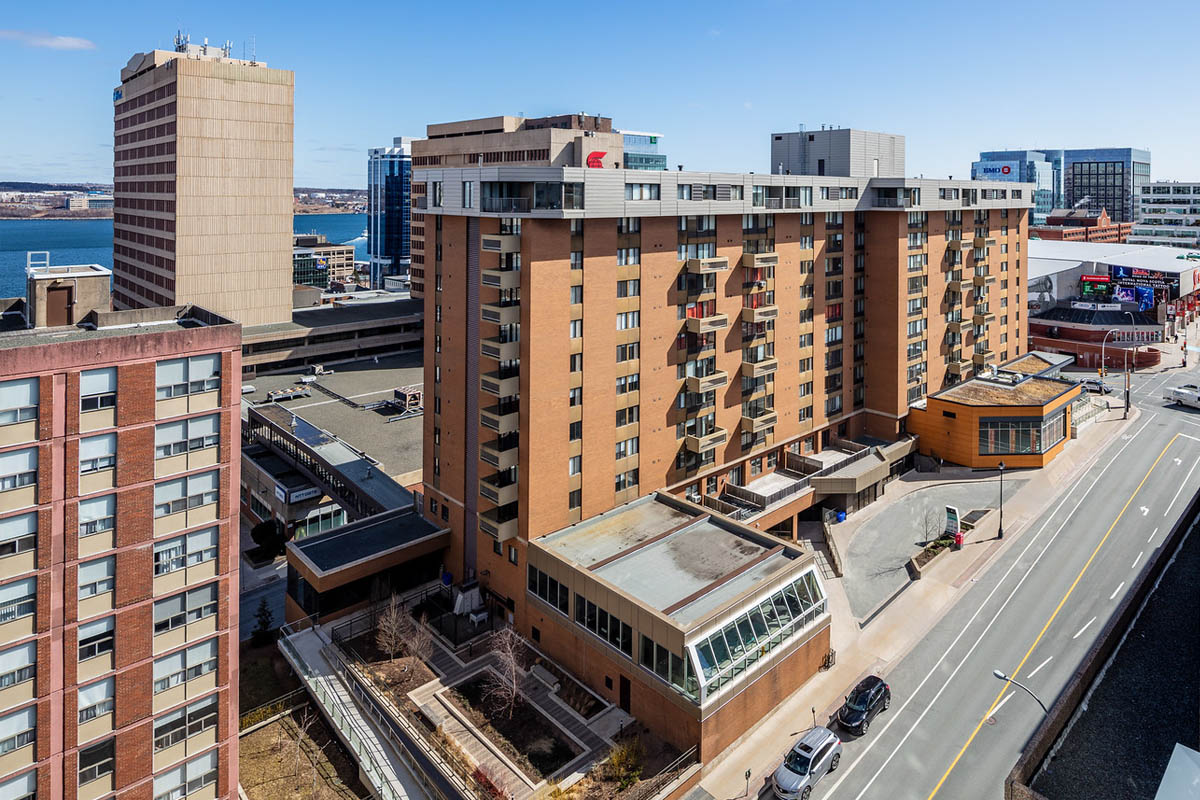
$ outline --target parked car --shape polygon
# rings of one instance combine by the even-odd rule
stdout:
[[[816,783],[827,774],[834,771],[840,762],[842,747],[839,737],[827,727],[813,727],[798,740],[785,757],[783,762],[772,775],[772,786],[775,796],[781,800],[808,800]]]
[[[1084,391],[1104,395],[1111,393],[1113,389],[1101,380],[1094,378],[1080,380],[1080,384]]]
[[[839,726],[846,730],[860,734],[866,733],[872,720],[880,713],[890,707],[891,697],[890,687],[880,677],[871,675],[860,682],[847,697],[845,702],[838,712],[837,717]]]

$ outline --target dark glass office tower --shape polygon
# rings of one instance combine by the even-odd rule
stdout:
[[[367,222],[368,252],[372,288],[383,288],[385,276],[408,276],[411,264],[411,195],[412,173],[411,138],[395,137],[393,147],[373,148],[369,151],[368,178],[368,212]]]

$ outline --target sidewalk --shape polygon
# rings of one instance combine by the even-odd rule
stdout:
[[[750,794],[756,795],[794,741],[797,731],[811,726],[815,712],[817,724],[828,724],[847,690],[868,673],[886,674],[889,666],[907,654],[941,618],[970,583],[971,578],[986,568],[999,552],[1021,538],[1030,525],[1070,488],[1099,455],[1102,447],[1121,436],[1141,415],[1135,406],[1128,420],[1121,420],[1122,409],[1111,409],[1086,427],[1048,467],[1020,472],[1026,483],[1009,497],[1006,483],[1004,540],[997,540],[998,514],[990,512],[965,538],[964,550],[941,555],[918,581],[914,582],[861,629],[851,613],[842,580],[824,580],[832,616],[831,645],[837,652],[836,666],[813,677],[709,766],[693,796],[728,800],[746,796],[745,770],[750,769]],[[892,483],[887,497],[861,513],[865,521],[893,506]],[[857,527],[845,530],[846,545],[837,533],[839,547],[847,547]],[[899,497],[921,488],[915,481]],[[944,484],[947,471],[931,474]],[[974,477],[990,478],[992,473],[967,473]]]
[[[245,594],[265,585],[285,578],[287,573],[285,557],[276,558],[272,564],[256,569],[251,566],[242,555],[247,550],[256,545],[250,535],[251,527],[243,516],[239,515],[239,543],[238,560],[240,572],[240,593]]]

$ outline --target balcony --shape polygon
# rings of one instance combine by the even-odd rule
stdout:
[[[982,325],[995,320],[995,314],[988,311],[978,311],[973,314],[973,323],[976,325]]]
[[[957,333],[961,333],[965,327],[969,327],[970,323],[960,319],[960,320],[947,321],[946,326],[948,332]]]
[[[692,274],[702,275],[713,274],[729,270],[729,261],[727,257],[711,257],[709,258],[689,259],[687,262],[687,271]]]
[[[499,404],[480,410],[480,422],[484,427],[502,434],[512,433],[518,429],[519,419],[519,406],[515,403],[509,404]]]
[[[696,453],[702,453],[713,449],[725,443],[728,438],[728,434],[726,430],[718,427],[706,434],[702,435],[698,435],[688,434],[685,438],[685,447],[690,451]]]
[[[741,314],[741,319],[743,322],[754,323],[763,322],[777,318],[779,311],[776,305],[772,304],[755,307],[743,307]]]
[[[480,530],[502,542],[514,538],[518,535],[518,517],[517,504],[513,503],[492,509],[488,509],[479,513],[478,522]]]
[[[974,248],[979,249],[996,245],[996,238],[986,237],[975,236],[972,241]]]
[[[964,359],[961,350],[953,350],[947,357],[947,368],[950,373],[960,376],[969,374],[973,365],[972,361],[968,359]]]
[[[763,377],[776,372],[778,368],[778,360],[773,357],[762,359],[756,362],[743,362],[741,369],[741,373],[744,377],[755,378]]]
[[[996,277],[989,274],[984,275],[974,275],[972,278],[972,284],[977,287],[982,287],[988,284],[996,283]]]
[[[723,330],[729,326],[728,317],[724,314],[714,313],[704,317],[688,317],[686,321],[687,325],[687,330],[692,333],[702,333],[713,332]]]
[[[874,207],[881,208],[908,208],[912,207],[911,199],[903,197],[882,197],[876,196],[874,203]]]
[[[480,340],[480,352],[483,357],[497,360],[506,361],[517,360],[520,356],[520,341],[508,341],[499,337],[491,337]]]
[[[481,273],[481,282],[483,286],[506,290],[519,289],[521,282],[521,274],[519,270],[511,269],[506,270],[496,269],[484,269]]]
[[[498,397],[507,397],[519,394],[519,372],[514,370],[510,371],[497,370],[480,375],[480,390]]]
[[[971,245],[967,240],[961,239],[950,239],[946,241],[946,248],[949,250],[960,250],[971,249]]]
[[[482,252],[502,253],[519,253],[520,249],[521,239],[519,234],[482,234],[480,248]]]
[[[972,360],[975,365],[983,365],[990,361],[995,360],[995,353],[993,350],[987,349],[985,350],[976,350],[972,355]]]
[[[480,447],[480,459],[498,469],[503,470],[511,468],[517,464],[519,450],[517,437],[509,435],[501,437],[491,441],[482,443]]]
[[[765,253],[743,253],[741,260],[741,267],[749,269],[768,267],[773,267],[778,265],[778,255],[774,252],[769,252]]]
[[[946,290],[962,294],[964,287],[971,285],[968,282],[961,279],[955,280],[948,280],[946,284]]]
[[[507,325],[520,323],[520,304],[509,304],[503,305],[492,303],[481,304],[480,316],[482,321],[495,324]]]
[[[686,379],[686,385],[687,391],[698,394],[718,390],[727,385],[728,381],[728,375],[726,371],[718,370],[710,374],[702,377],[698,376],[688,376]]]
[[[489,501],[498,505],[505,505],[516,502],[518,498],[518,485],[516,477],[505,471],[480,479],[479,488],[480,495]]]
[[[481,211],[488,213],[524,213],[529,212],[531,204],[530,198],[512,197],[482,197],[481,202]]]
[[[775,426],[778,421],[778,413],[772,410],[767,410],[760,413],[756,416],[751,416],[743,415],[741,419],[741,425],[744,432],[757,433],[771,427]]]

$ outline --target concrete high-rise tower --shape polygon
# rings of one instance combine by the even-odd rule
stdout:
[[[177,36],[175,51],[155,50],[134,55],[121,72],[121,85],[114,90],[114,305],[117,310],[194,302],[248,326],[290,320],[292,274],[293,138],[293,72],[230,57],[228,46],[193,45]]]

